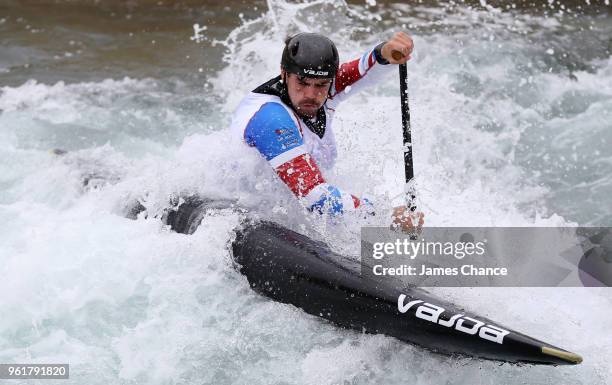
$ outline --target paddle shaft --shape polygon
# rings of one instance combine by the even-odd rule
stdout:
[[[407,78],[407,68],[406,64],[399,64],[399,70],[401,101],[402,124],[403,134],[404,162],[405,170],[406,192],[406,206],[410,208],[411,211],[416,211],[416,195],[413,183],[414,176],[412,150],[412,145],[410,119],[410,114],[408,97]]]

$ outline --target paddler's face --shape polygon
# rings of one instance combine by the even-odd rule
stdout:
[[[326,101],[332,81],[332,79],[326,79],[302,77],[292,73],[286,73],[284,70],[282,74],[286,80],[289,97],[298,114],[310,118],[315,117],[317,112]]]

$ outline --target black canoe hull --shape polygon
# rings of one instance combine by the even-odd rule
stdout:
[[[583,359],[575,354],[511,330],[488,319],[471,314],[420,289],[408,287],[400,281],[387,277],[383,280],[376,280],[360,275],[360,266],[356,261],[331,251],[327,245],[271,222],[248,222],[237,230],[235,239],[232,244],[233,257],[239,271],[246,276],[252,288],[263,295],[280,302],[295,305],[310,314],[324,318],[342,327],[370,333],[383,334],[445,354],[458,354],[508,362],[559,365],[580,363]],[[183,198],[183,203],[167,210],[162,218],[175,232],[192,234],[210,209],[238,209],[232,201],[216,201],[192,196]],[[137,203],[130,210],[127,217],[134,218],[145,208]]]
[[[259,222],[245,225],[238,232],[232,246],[234,259],[240,272],[245,275],[254,290],[274,300],[295,305],[306,312],[326,319],[342,327],[378,334],[383,334],[425,347],[433,351],[448,354],[460,354],[501,361],[559,365],[581,363],[580,356],[511,330],[488,319],[468,313],[445,301],[439,299],[420,289],[408,287],[398,280],[388,279],[376,280],[360,275],[358,262],[331,251],[327,245],[271,222]]]

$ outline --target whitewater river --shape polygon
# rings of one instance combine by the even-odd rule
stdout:
[[[430,226],[612,226],[612,18],[607,0],[591,6],[579,1],[533,7],[475,3],[471,6],[429,2],[406,5],[371,0],[363,2],[213,2],[109,2],[72,4],[0,0],[0,325],[0,363],[70,363],[71,377],[65,384],[603,384],[610,380],[612,291],[600,288],[438,289],[433,291],[476,313],[583,356],[584,364],[571,367],[519,366],[436,354],[388,337],[341,330],[294,307],[275,303],[252,292],[245,278],[233,270],[228,247],[240,215],[226,210],[206,217],[196,233],[188,236],[169,231],[156,216],[176,194],[195,193],[214,198],[231,198],[261,215],[308,233],[312,221],[269,170],[253,170],[251,155],[231,145],[226,129],[233,109],[245,93],[277,74],[284,36],[301,30],[326,33],[337,43],[342,60],[352,59],[401,28],[413,36],[416,48],[409,66],[409,89],[419,203]],[[398,81],[395,72],[382,85],[350,98],[337,112],[335,126],[339,155],[336,169],[327,173],[328,179],[354,193],[371,197],[383,211],[401,203],[403,173]],[[125,219],[126,206],[138,198],[151,215],[134,220]],[[360,223],[339,224],[339,233],[353,233]],[[371,219],[370,224],[388,225],[385,215]],[[332,240],[335,229],[331,224],[324,231]],[[55,382],[23,380],[23,384]]]

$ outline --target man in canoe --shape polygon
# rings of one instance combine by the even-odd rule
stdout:
[[[276,172],[280,179],[309,210],[326,215],[338,216],[350,211],[357,211],[365,215],[377,213],[375,204],[366,198],[355,196],[327,182],[321,170],[333,167],[337,154],[332,122],[337,105],[351,95],[368,86],[377,84],[386,73],[394,68],[390,64],[404,64],[410,59],[413,48],[413,40],[403,32],[398,32],[389,40],[379,44],[366,52],[359,58],[340,65],[337,47],[328,37],[314,33],[300,33],[287,39],[282,55],[280,75],[260,85],[243,99],[234,114],[232,121],[232,131],[241,137],[244,144],[259,152]],[[409,232],[415,225],[423,226],[423,213],[413,213],[405,206],[395,207],[392,213],[392,226]]]

